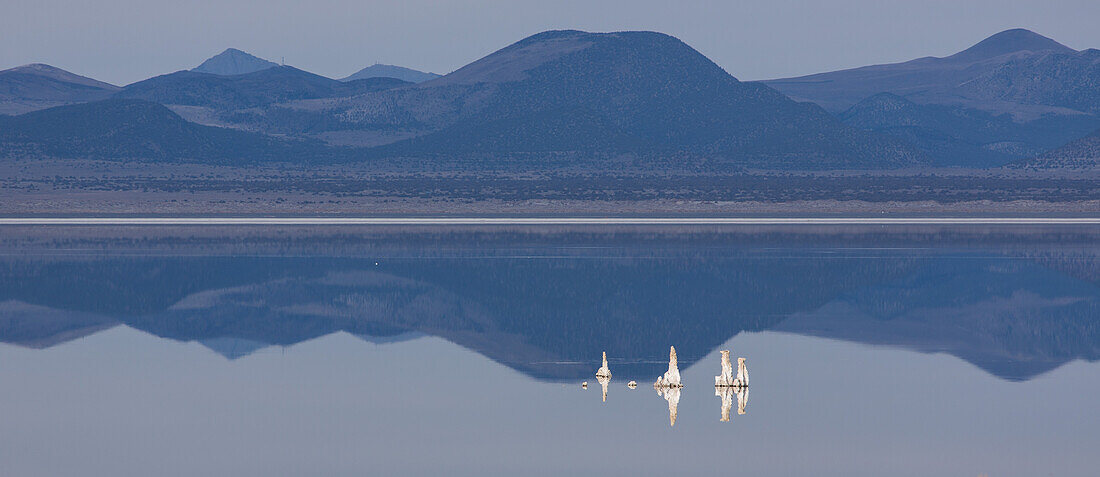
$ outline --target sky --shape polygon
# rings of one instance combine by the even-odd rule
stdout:
[[[330,77],[343,77],[373,63],[394,64],[444,74],[534,33],[550,29],[579,29],[589,31],[652,30],[675,35],[742,80],[777,78],[954,53],[998,31],[1018,27],[1031,29],[1077,49],[1100,47],[1100,1],[1092,0],[910,0],[748,0],[732,1],[664,0],[432,0],[157,0],[0,0],[0,70],[28,63],[45,63],[119,85],[195,66],[229,46]]]

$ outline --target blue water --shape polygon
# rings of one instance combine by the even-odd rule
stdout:
[[[0,475],[413,475],[710,474],[860,476],[894,475],[1087,476],[1100,464],[1100,416],[1094,403],[1100,389],[1100,231],[1089,228],[852,228],[760,227],[682,228],[156,228],[0,228]],[[713,384],[724,348],[747,360],[751,381],[742,415],[734,397],[728,423]],[[668,403],[651,385],[666,368],[670,345],[676,346],[684,381],[672,426]],[[604,350],[613,373],[605,402],[594,374]]]

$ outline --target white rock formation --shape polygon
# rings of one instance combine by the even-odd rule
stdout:
[[[676,386],[674,387],[661,387],[657,388],[657,394],[662,397],[668,402],[670,426],[674,426],[677,418],[677,411],[682,387]]]
[[[627,387],[630,389],[635,389],[637,386],[637,382],[632,380],[627,383]]]
[[[715,376],[715,387],[726,387],[734,385],[734,379],[731,362],[729,357],[730,351],[728,350],[721,350],[721,366],[722,368],[720,376]]]
[[[678,368],[676,352],[674,347],[670,347],[669,367],[667,372],[662,376],[658,378],[654,385],[657,388],[678,388],[682,387],[680,374]]]
[[[588,383],[587,381],[583,381],[581,385],[582,389],[587,389],[588,387]]]
[[[746,409],[748,398],[748,386],[736,388],[736,392],[738,403],[738,415],[743,415],[746,413]]]
[[[603,352],[602,361],[602,366],[597,370],[596,375],[598,377],[605,377],[609,379],[613,376],[612,375],[609,369],[607,359],[606,352]]]

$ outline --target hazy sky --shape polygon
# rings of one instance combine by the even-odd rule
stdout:
[[[265,58],[329,76],[342,77],[375,62],[398,64],[443,74],[531,34],[548,29],[574,28],[591,31],[657,30],[680,38],[741,79],[765,79],[953,53],[995,32],[1014,27],[1029,28],[1078,49],[1100,46],[1100,1],[1094,0],[820,0],[752,0],[730,1],[657,0],[604,1],[594,0],[480,0],[458,1],[399,0],[172,0],[0,0],[0,69],[33,62],[46,63],[112,83],[123,84],[194,66],[227,47],[236,47]]]

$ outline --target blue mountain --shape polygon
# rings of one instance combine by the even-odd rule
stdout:
[[[230,48],[208,59],[198,66],[192,69],[193,72],[221,75],[237,75],[251,73],[279,66],[278,64],[257,57],[237,49]]]
[[[106,99],[120,89],[113,85],[82,76],[46,64],[30,64],[0,71],[0,114],[17,114],[62,105]]]
[[[362,69],[357,72],[340,80],[343,81],[349,81],[381,77],[385,77],[394,78],[413,83],[420,83],[441,77],[440,75],[416,70],[399,66],[380,64],[375,64]]]

